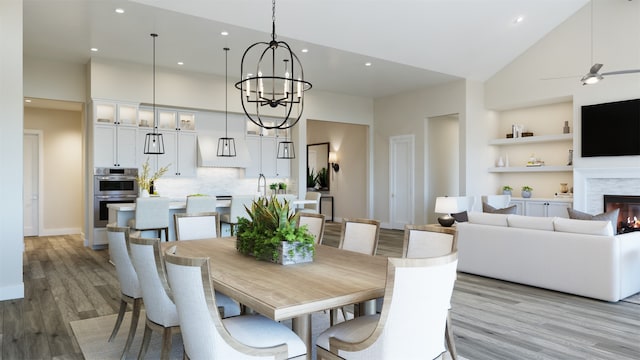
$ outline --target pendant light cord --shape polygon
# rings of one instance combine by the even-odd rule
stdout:
[[[156,107],[156,51],[156,39],[158,36],[158,34],[152,33],[151,35],[153,38],[153,81],[152,79],[153,88],[152,105],[153,109],[154,125],[153,133],[155,134],[157,130]]]
[[[225,53],[225,138],[228,138],[228,122],[227,118],[228,110],[228,59],[228,54],[229,48],[225,47],[224,49]]]

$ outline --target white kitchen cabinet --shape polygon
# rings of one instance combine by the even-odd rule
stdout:
[[[166,166],[170,167],[164,176],[169,177],[192,177],[196,176],[197,157],[196,148],[196,132],[170,131],[158,131],[163,135],[163,139],[165,148],[165,153],[161,155],[157,155],[157,168]]]
[[[525,211],[525,202],[521,200],[514,200],[512,199],[509,204],[509,206],[515,205],[516,207],[516,214],[520,215],[524,215]]]
[[[95,102],[93,110],[95,124],[93,131],[94,166],[99,167],[137,167],[137,146],[136,142],[137,136],[137,106],[130,104],[121,104],[106,102]]]
[[[262,167],[262,174],[267,178],[288,178],[290,175],[290,159],[277,159],[277,149],[279,138],[275,137],[249,135],[245,138],[250,157],[250,163],[245,170],[245,177],[250,178],[257,178],[261,172]]]

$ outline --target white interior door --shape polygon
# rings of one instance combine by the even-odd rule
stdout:
[[[23,145],[24,149],[23,158],[23,216],[24,236],[39,236],[39,193],[40,163],[41,159],[40,152],[41,147],[40,145],[42,134],[38,131],[30,131],[26,130],[24,134],[24,138]]]
[[[404,229],[404,224],[410,224],[414,222],[414,147],[415,139],[413,135],[403,135],[390,137],[390,197],[389,201],[390,205],[390,225],[392,229]]]

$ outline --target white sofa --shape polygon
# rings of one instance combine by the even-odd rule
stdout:
[[[558,218],[468,212],[468,222],[457,224],[458,240],[458,270],[464,272],[613,302],[617,301],[640,291],[640,232],[636,232],[614,236],[610,221],[578,220]]]

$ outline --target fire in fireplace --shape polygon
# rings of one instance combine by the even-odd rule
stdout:
[[[604,195],[604,211],[606,212],[611,211],[616,209],[620,209],[618,214],[617,229],[618,234],[640,230],[640,196],[622,195]]]

